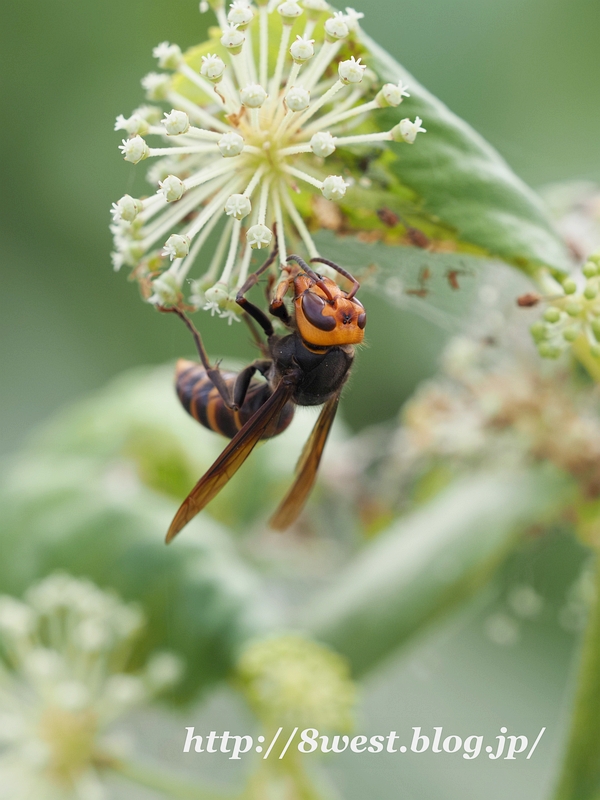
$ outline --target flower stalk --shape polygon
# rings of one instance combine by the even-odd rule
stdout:
[[[155,769],[146,764],[139,764],[129,761],[114,759],[109,759],[102,765],[105,770],[113,772],[135,784],[162,793],[173,800],[236,800],[240,795],[209,789]]]
[[[584,638],[579,669],[578,683],[574,701],[574,709],[566,752],[558,782],[554,800],[596,800],[600,795],[600,715],[597,711],[600,707],[600,560],[596,553],[594,568],[594,582],[595,590]]]

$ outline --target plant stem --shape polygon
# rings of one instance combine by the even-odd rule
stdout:
[[[516,544],[518,535],[531,524],[553,518],[572,500],[572,484],[551,470],[532,470],[508,473],[496,470],[456,480],[432,500],[392,524],[361,552],[350,566],[341,571],[329,587],[314,598],[303,619],[304,626],[319,640],[331,645],[350,661],[354,677],[362,676],[434,620],[473,594],[489,577]]]
[[[239,796],[207,788],[179,778],[173,775],[157,771],[144,764],[136,764],[128,761],[110,760],[105,767],[132,782],[163,793],[173,800],[235,800]]]
[[[578,677],[578,684],[568,744],[554,800],[597,800],[600,796],[600,558],[597,554],[595,564],[595,574],[594,578],[595,592],[584,638]]]
[[[573,352],[575,356],[588,372],[592,378],[596,383],[600,383],[600,360],[592,355],[589,343],[585,336],[581,336],[573,343]]]

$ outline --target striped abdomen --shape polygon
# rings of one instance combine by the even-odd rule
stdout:
[[[190,415],[204,426],[231,439],[255,413],[270,396],[272,391],[268,383],[253,379],[250,384],[244,402],[238,411],[233,411],[227,407],[202,366],[194,362],[179,359],[176,369],[176,391],[183,406]],[[284,431],[292,421],[295,406],[289,401],[262,438],[270,438]],[[238,373],[222,371],[222,375],[229,386],[233,386]]]

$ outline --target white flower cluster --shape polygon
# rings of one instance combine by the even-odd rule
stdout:
[[[124,673],[130,653],[132,641],[144,624],[143,616],[136,606],[128,605],[90,583],[61,573],[50,576],[31,588],[23,602],[8,596],[0,596],[0,646],[5,660],[0,662],[0,799],[25,800],[30,798],[103,797],[102,784],[96,765],[110,754],[109,741],[101,738],[107,726],[126,711],[142,703],[179,680],[182,668],[179,659],[168,653],[158,654],[151,658],[142,674]]]
[[[287,259],[289,238],[301,240],[310,259],[319,254],[294,198],[304,185],[320,191],[326,199],[337,203],[351,185],[344,175],[328,174],[325,159],[341,147],[389,141],[414,142],[423,121],[403,119],[389,131],[354,135],[347,133],[366,120],[370,111],[399,105],[408,94],[403,83],[385,85],[375,92],[373,78],[360,58],[339,59],[339,51],[354,34],[363,15],[351,9],[331,14],[325,0],[256,1],[258,6],[239,0],[226,12],[223,0],[210,0],[221,30],[220,43],[193,67],[194,56],[185,57],[178,46],[164,42],[153,51],[160,67],[175,72],[148,75],[142,82],[150,101],[166,101],[173,107],[160,120],[161,110],[154,106],[140,107],[127,119],[120,115],[115,128],[128,134],[120,147],[125,159],[134,164],[154,156],[159,159],[148,175],[159,191],[147,198],[123,197],[113,205],[114,267],[131,266],[146,283],[148,300],[155,304],[172,305],[182,301],[184,284],[213,230],[221,231],[210,262],[193,286],[191,302],[233,319],[239,311],[232,299],[246,279],[253,251],[272,247],[275,224],[281,263]],[[168,146],[150,147],[146,135],[161,135]]]

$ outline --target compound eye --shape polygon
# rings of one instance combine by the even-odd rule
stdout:
[[[323,331],[332,331],[336,326],[336,319],[332,316],[324,316],[323,311],[325,307],[325,301],[313,292],[309,290],[302,295],[302,310],[308,321],[315,327]]]
[[[366,312],[364,312],[359,315],[357,320],[357,324],[360,329],[364,329],[366,325]]]

